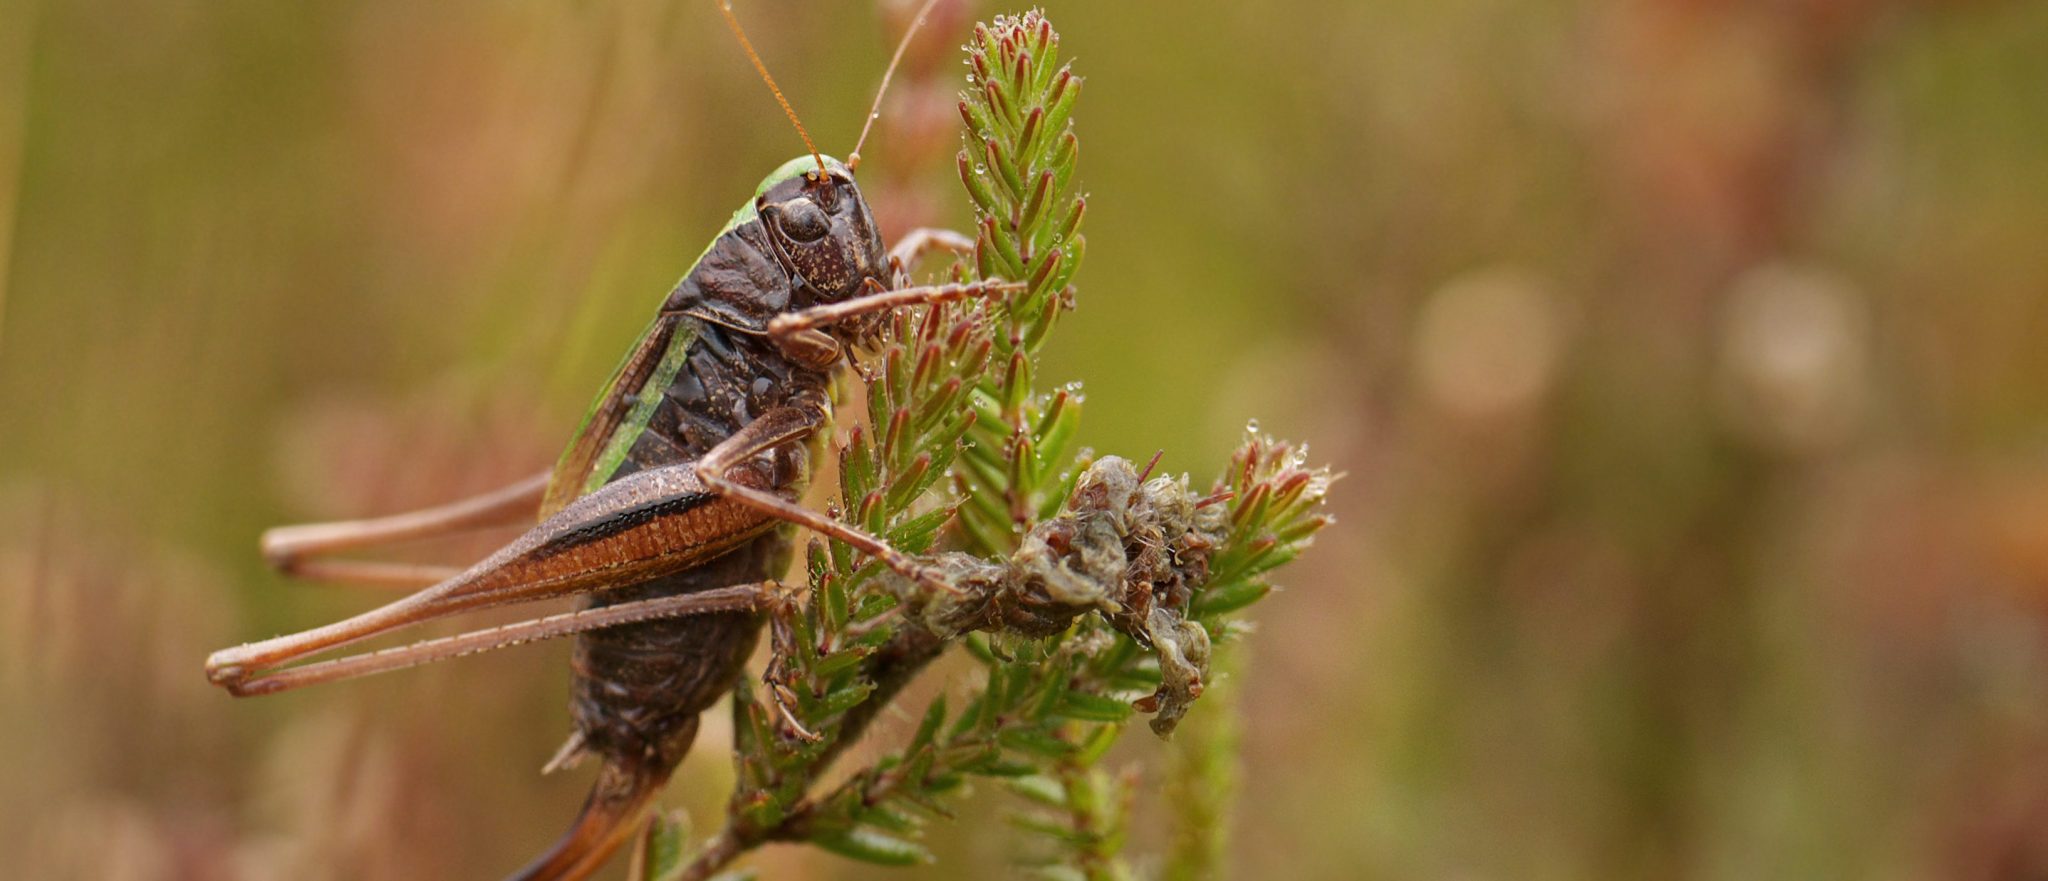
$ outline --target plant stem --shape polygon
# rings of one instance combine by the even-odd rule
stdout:
[[[707,881],[739,856],[759,844],[748,844],[737,838],[731,827],[727,827],[710,839],[703,850],[685,869],[676,881]]]

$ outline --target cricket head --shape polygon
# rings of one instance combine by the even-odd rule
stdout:
[[[821,164],[807,154],[784,164],[762,182],[756,197],[756,209],[766,233],[793,278],[796,308],[842,301],[860,293],[866,280],[887,281],[888,255],[871,211],[848,168],[838,160],[825,157]]]

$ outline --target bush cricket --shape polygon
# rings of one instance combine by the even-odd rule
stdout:
[[[216,652],[205,663],[208,679],[237,695],[256,695],[355,677],[552,637],[575,635],[572,735],[549,768],[589,755],[602,760],[597,781],[574,825],[556,845],[512,877],[531,880],[587,878],[626,840],[691,744],[700,714],[731,687],[750,652],[764,616],[786,601],[775,580],[788,567],[795,525],[847,543],[923,586],[945,589],[941,572],[874,537],[797,504],[832,418],[831,378],[887,310],[907,305],[1004,294],[1022,285],[990,282],[913,286],[909,271],[928,251],[971,249],[971,240],[957,233],[919,229],[887,249],[854,177],[860,144],[843,164],[819,153],[725,2],[720,12],[804,141],[808,152],[772,172],[684,275],[598,397],[553,470],[485,495],[431,509],[375,519],[277,528],[262,538],[265,557],[288,575],[428,585],[415,594],[340,622]],[[460,572],[363,560],[320,559],[328,555],[536,519],[540,522],[489,557]],[[312,656],[422,622],[490,606],[580,596],[578,610],[363,654],[303,663]],[[878,91],[876,109],[907,43],[936,0],[928,0],[905,33]]]

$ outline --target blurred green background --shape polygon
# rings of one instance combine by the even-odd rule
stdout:
[[[1042,375],[1087,381],[1089,443],[1207,479],[1252,416],[1343,470],[1333,526],[1266,604],[1234,692],[1245,715],[1233,874],[1254,879],[2048,878],[2048,3],[1861,0],[1331,0],[1296,2],[1047,2],[1087,87],[1078,115],[1090,256]],[[259,2],[255,0],[0,0],[0,807],[0,876],[40,879],[494,878],[522,863],[566,826],[587,779],[536,772],[567,730],[565,645],[540,646],[266,700],[235,702],[203,683],[198,664],[211,648],[324,622],[383,599],[360,589],[287,584],[261,567],[254,537],[273,523],[387,512],[456,497],[542,467],[656,301],[763,173],[801,148],[707,2]],[[849,149],[906,3],[738,2],[771,66],[828,152]],[[958,44],[974,17],[1013,9],[946,0],[907,66],[862,174],[890,227],[962,220],[951,171]],[[1010,853],[997,793],[984,791],[939,839],[944,863],[899,877],[987,877]],[[669,798],[712,823],[729,781],[717,711]],[[787,848],[757,861],[768,877],[883,877],[891,872]],[[1156,781],[1162,746],[1132,731],[1123,758]],[[1140,850],[1152,844],[1158,804],[1140,801]]]

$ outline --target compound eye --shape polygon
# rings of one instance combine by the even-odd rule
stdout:
[[[829,219],[822,209],[809,200],[797,200],[785,205],[778,215],[778,223],[783,234],[792,240],[802,243],[815,242],[825,237],[829,231]]]

